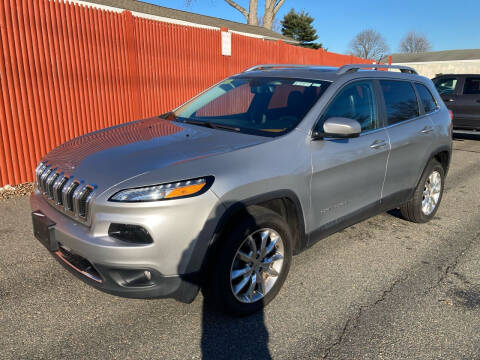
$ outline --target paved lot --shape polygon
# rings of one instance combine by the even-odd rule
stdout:
[[[480,359],[480,138],[465,136],[455,142],[455,151],[442,205],[435,219],[428,224],[419,225],[408,223],[391,214],[383,214],[351,227],[320,242],[311,249],[294,258],[294,263],[284,288],[263,314],[241,319],[233,319],[211,313],[203,308],[203,299],[200,295],[193,304],[187,305],[170,300],[136,300],[119,298],[99,292],[82,283],[62,268],[31,235],[30,215],[27,198],[0,202],[0,359],[62,358],[89,359],[95,358],[192,359],[271,358],[282,359],[308,358],[351,359]]]

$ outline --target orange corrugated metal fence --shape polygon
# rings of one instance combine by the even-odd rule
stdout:
[[[69,139],[101,128],[163,113],[175,107],[207,87],[227,76],[259,63],[299,63],[337,66],[347,63],[367,61],[350,56],[297,47],[285,43],[232,34],[232,56],[221,56],[221,31],[183,26],[135,17],[129,12],[112,12],[56,0],[0,0],[0,186],[32,181],[35,166],[45,153]]]

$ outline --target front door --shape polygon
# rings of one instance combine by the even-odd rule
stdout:
[[[377,105],[373,82],[369,80],[362,80],[346,84],[334,98],[316,125],[316,131],[323,132],[323,122],[329,118],[336,117],[344,117],[358,120],[363,128],[360,137],[347,139],[334,139],[328,138],[310,142],[312,168],[311,193],[310,232],[320,232],[348,220],[378,204],[384,180],[389,149],[388,135],[379,122]]]

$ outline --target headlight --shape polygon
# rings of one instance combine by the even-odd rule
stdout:
[[[145,187],[128,189],[120,191],[113,195],[109,200],[119,202],[143,202],[176,199],[200,195],[208,190],[213,182],[213,176],[208,176],[206,177],[200,178],[176,182]]]

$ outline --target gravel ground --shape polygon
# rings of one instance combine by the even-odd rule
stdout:
[[[480,359],[480,140],[460,139],[455,142],[453,159],[442,204],[434,220],[424,225],[413,224],[387,213],[374,217],[327,238],[294,258],[290,274],[279,296],[261,313],[242,319],[233,319],[205,310],[201,295],[189,306],[170,300],[139,300],[118,298],[98,291],[84,284],[62,268],[31,235],[30,214],[27,198],[23,197],[0,201],[0,346],[0,359],[154,359],[322,359]]]
[[[15,198],[28,196],[32,193],[34,188],[34,183],[32,182],[28,182],[30,183],[25,183],[14,186],[8,185],[3,186],[5,187],[0,187],[0,201]]]

